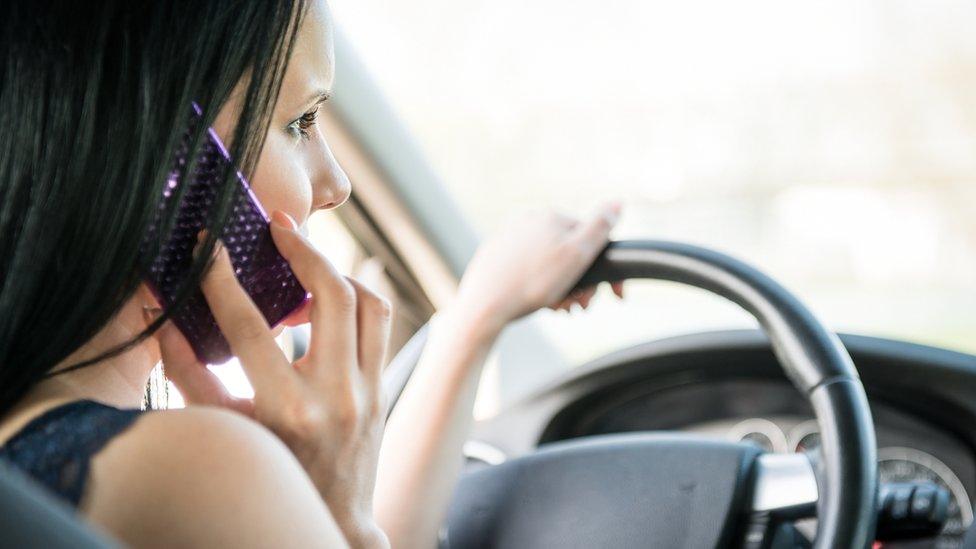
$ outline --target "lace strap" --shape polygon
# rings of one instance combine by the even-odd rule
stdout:
[[[111,438],[117,435],[134,422],[144,410],[134,409],[121,409],[89,400],[80,400],[56,407],[32,420],[0,449],[0,456],[35,478],[55,493],[77,507],[84,492],[91,460]]]

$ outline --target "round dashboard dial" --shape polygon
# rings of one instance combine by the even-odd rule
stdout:
[[[755,444],[767,452],[786,452],[789,446],[786,436],[780,427],[771,421],[761,418],[751,418],[742,421],[733,426],[727,434],[730,439],[737,442],[749,442]]]
[[[820,439],[819,426],[816,420],[807,420],[797,425],[791,430],[788,438],[790,447],[793,452],[804,452],[820,446]]]
[[[966,489],[955,473],[942,461],[927,453],[917,449],[902,447],[886,447],[878,449],[878,464],[879,482],[884,483],[911,482],[923,481],[934,483],[948,490],[951,495],[949,510],[949,520],[933,546],[942,549],[961,548],[966,531],[973,520],[972,504]],[[820,446],[820,436],[818,424],[815,420],[808,420],[797,425],[789,433],[790,447],[796,452],[804,452]],[[885,546],[898,547],[898,543],[892,543]]]

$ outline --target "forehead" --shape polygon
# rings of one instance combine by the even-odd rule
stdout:
[[[332,19],[328,6],[324,0],[312,0],[309,4],[304,18],[297,34],[293,52],[283,82],[283,93],[290,92],[306,95],[316,89],[331,90],[334,82],[334,59]]]

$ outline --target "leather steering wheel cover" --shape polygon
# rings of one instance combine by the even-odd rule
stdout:
[[[807,395],[818,385],[831,378],[857,378],[857,372],[848,354],[835,334],[828,331],[798,299],[770,277],[741,261],[716,251],[682,243],[646,240],[610,242],[595,262],[573,288],[585,287],[604,281],[641,278],[672,281],[707,290],[736,303],[755,317],[769,337],[774,351],[794,385]]]
[[[769,338],[774,352],[789,379],[811,401],[820,429],[823,455],[816,549],[841,548],[862,549],[872,544],[875,528],[877,497],[877,467],[875,433],[867,398],[851,358],[835,334],[829,332],[801,302],[776,281],[743,262],[719,252],[683,243],[649,240],[610,241],[573,288],[589,287],[600,282],[633,279],[655,279],[672,281],[711,291],[739,305],[755,317]],[[383,376],[391,411],[418,361],[427,332],[422,330],[390,364]]]
[[[829,332],[801,302],[776,281],[744,262],[715,251],[687,244],[663,241],[611,241],[575,287],[586,287],[599,282],[638,278],[668,280],[708,290],[737,304],[752,314],[769,337],[774,351],[787,376],[811,402],[820,428],[825,472],[818,512],[819,525],[815,548],[865,548],[873,541],[876,516],[877,478],[876,445],[872,418],[865,393],[850,356],[835,334]]]
[[[874,538],[877,514],[877,467],[875,435],[868,408],[868,404],[861,382],[855,379],[838,379],[820,385],[811,392],[810,399],[821,430],[821,443],[825,473],[818,475],[819,489],[817,547],[870,547]],[[862,460],[863,455],[873,456],[871,461]]]

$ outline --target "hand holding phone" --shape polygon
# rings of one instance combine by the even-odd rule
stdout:
[[[299,279],[315,295],[307,307],[310,335],[307,353],[293,361],[276,344],[272,332],[237,281],[224,247],[217,247],[213,267],[204,278],[201,288],[255,393],[253,398],[232,396],[213,372],[200,367],[177,330],[166,323],[161,331],[160,350],[166,372],[189,405],[204,405],[228,408],[246,414],[267,427],[291,450],[308,475],[351,545],[358,547],[389,547],[369,510],[375,487],[378,455],[387,411],[380,379],[389,344],[392,311],[390,302],[353,278],[342,275],[284,216],[275,215],[271,233],[279,250],[285,256]]]

